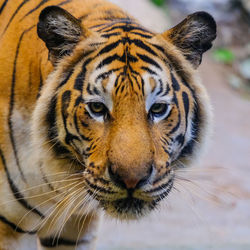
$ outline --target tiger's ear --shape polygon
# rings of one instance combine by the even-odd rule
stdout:
[[[70,53],[73,49],[79,40],[83,32],[80,21],[73,16],[68,12],[60,7],[54,6],[50,6],[43,9],[39,17],[39,21],[37,25],[37,31],[38,35],[45,43],[49,51],[49,58],[54,65],[57,61],[65,55]]]
[[[194,68],[197,68],[200,64],[202,60],[202,54],[206,51],[212,47],[212,42],[216,37],[216,23],[211,15],[205,12],[197,12],[190,15],[180,23],[174,27],[162,34],[165,38],[171,42],[178,48],[179,48],[186,58],[190,61]]]

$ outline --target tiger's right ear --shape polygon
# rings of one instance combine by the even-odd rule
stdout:
[[[83,30],[81,26],[81,22],[65,10],[57,6],[50,6],[43,9],[39,17],[39,21],[37,25],[37,31],[38,35],[45,43],[49,51],[49,60],[54,64],[61,58],[66,54],[70,54],[75,46],[79,41],[82,34],[83,34]]]

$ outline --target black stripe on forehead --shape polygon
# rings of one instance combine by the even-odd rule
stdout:
[[[121,83],[124,79],[123,74],[119,74],[116,79],[114,86],[116,89],[115,94],[117,95],[119,90],[122,85]],[[121,82],[120,80],[121,78]]]
[[[98,65],[96,69],[99,69],[106,65],[110,64],[111,63],[116,60],[120,61],[121,59],[121,58],[118,54],[114,54],[114,55],[106,57],[106,58],[101,61]]]
[[[103,48],[102,48],[98,54],[99,55],[103,55],[101,54],[107,53],[116,48],[116,46],[117,48],[119,44],[123,42],[120,40],[117,41],[107,45]]]
[[[107,29],[106,27],[101,29],[97,30],[99,32],[101,31],[107,33],[115,30],[118,29],[122,30],[124,32],[137,31],[135,32],[140,31],[142,31],[150,35],[152,35],[152,32],[149,31],[139,26],[131,25],[127,23],[126,23],[122,25],[121,24],[115,25],[112,27]]]
[[[154,60],[151,58],[145,55],[138,53],[137,52],[137,56],[142,60],[145,62],[154,66],[161,70],[162,70],[161,66]]]
[[[146,51],[154,56],[157,56],[156,52],[150,47],[145,43],[142,41],[138,39],[129,39],[128,37],[128,41],[130,44],[134,44],[138,47]]]
[[[101,37],[105,38],[109,38],[113,36],[118,36],[122,34],[119,32],[112,32],[114,33],[102,34]]]
[[[114,68],[106,72],[104,72],[100,74],[96,77],[95,82],[96,82],[101,79],[105,79],[106,78],[110,76],[108,75],[110,75],[114,72],[116,72],[123,69],[123,67],[117,67],[119,68]]]
[[[141,81],[141,83],[139,82],[137,77],[133,74],[131,75],[134,80],[136,83],[140,91],[142,88],[142,94],[144,97],[144,85],[143,85]],[[132,79],[131,80],[132,82]]]
[[[139,32],[129,32],[132,34],[138,35],[138,36],[149,39],[153,37],[152,35],[147,35],[143,33]]]

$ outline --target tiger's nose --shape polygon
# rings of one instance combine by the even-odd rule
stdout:
[[[108,171],[110,178],[114,184],[123,188],[130,189],[134,189],[139,188],[145,185],[150,182],[151,177],[153,173],[153,170],[154,168],[152,164],[151,163],[149,167],[144,170],[146,170],[145,173],[141,174],[140,173],[134,174],[128,173],[128,171],[122,171],[114,165],[109,165],[108,170]],[[130,170],[133,171],[133,169]]]

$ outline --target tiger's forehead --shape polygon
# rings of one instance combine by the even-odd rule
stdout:
[[[153,41],[151,38],[152,36],[141,39],[135,36],[133,31],[127,32],[122,31],[120,36],[111,37],[105,40],[105,41],[96,51],[95,60],[92,60],[90,66],[86,68],[87,73],[84,81],[84,99],[100,101],[104,102],[108,107],[112,108],[114,102],[122,97],[129,98],[136,98],[140,101],[146,102],[146,109],[157,97],[162,99],[167,98],[166,95],[169,90],[169,85],[171,80],[170,69],[164,60],[157,54],[157,50],[152,45]]]

